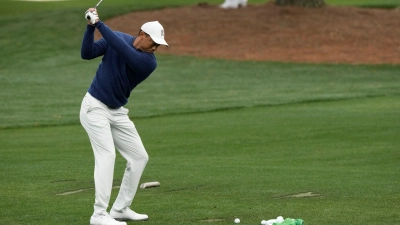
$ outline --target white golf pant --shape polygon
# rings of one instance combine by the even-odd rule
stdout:
[[[148,161],[148,155],[133,122],[129,119],[128,114],[129,110],[123,107],[116,109],[109,109],[106,105],[87,93],[82,102],[80,113],[80,120],[88,135],[93,149],[95,161],[94,175],[95,187],[95,195],[94,214],[101,214],[106,212],[109,204],[113,181],[114,167],[116,154],[115,147],[127,161],[126,167],[117,199],[113,205],[113,209],[120,210],[130,206],[136,193],[139,184],[140,178]]]

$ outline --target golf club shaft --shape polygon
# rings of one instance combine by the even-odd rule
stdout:
[[[95,5],[94,9],[95,7],[97,10],[97,8],[101,3],[103,0],[101,0]]]

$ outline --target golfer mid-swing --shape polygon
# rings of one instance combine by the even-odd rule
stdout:
[[[81,49],[81,58],[89,60],[102,56],[102,60],[99,65],[93,80],[86,94],[83,99],[80,111],[80,120],[88,135],[93,149],[95,160],[94,176],[95,188],[95,195],[94,212],[90,219],[90,225],[126,225],[126,222],[118,222],[122,220],[148,220],[148,215],[135,213],[130,208],[139,184],[140,179],[148,160],[148,155],[133,122],[128,117],[128,109],[124,108],[133,89],[150,75],[156,69],[157,63],[154,53],[160,45],[168,45],[164,39],[164,28],[158,21],[148,22],[143,24],[137,36],[132,36],[128,34],[111,30],[107,25],[100,21],[95,8],[90,8],[85,14],[85,18],[90,18],[84,34]],[[126,167],[118,195],[109,213],[107,213],[112,189],[114,168],[116,153],[116,148],[127,161]],[[103,35],[100,40],[94,42],[94,32],[96,28]]]

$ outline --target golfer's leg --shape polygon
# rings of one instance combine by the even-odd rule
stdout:
[[[92,105],[96,103],[89,100],[85,102],[85,98],[81,108],[80,117],[81,123],[87,132],[93,149],[95,161],[94,177],[95,185],[95,195],[94,214],[103,214],[107,210],[111,194],[115,160],[115,150],[110,127],[107,112],[101,109],[97,108],[91,111],[88,110],[92,107],[98,107]]]
[[[130,206],[133,200],[137,190],[140,180],[141,176],[148,161],[148,155],[144,147],[141,139],[133,123],[127,115],[120,115],[114,122],[115,127],[112,127],[112,131],[115,145],[121,154],[127,161],[126,167],[118,196],[113,206],[113,210],[120,211]],[[128,110],[125,109],[127,114]]]

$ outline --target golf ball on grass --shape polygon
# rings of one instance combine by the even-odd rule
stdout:
[[[240,219],[238,218],[237,218],[233,221],[237,224],[240,223]]]

